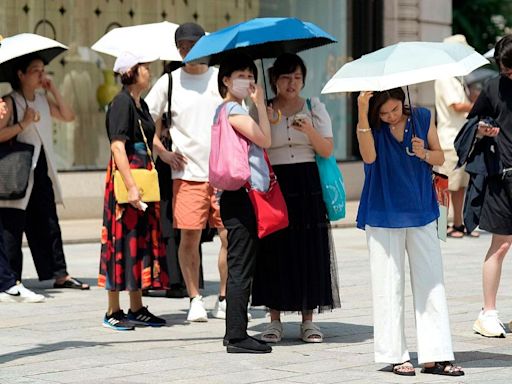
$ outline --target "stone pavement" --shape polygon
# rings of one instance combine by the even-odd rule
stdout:
[[[351,227],[355,210],[351,208],[344,228],[334,229],[343,308],[319,315],[315,318],[324,331],[326,338],[324,344],[304,344],[299,339],[299,317],[293,313],[284,316],[284,341],[276,346],[270,355],[227,355],[221,341],[224,330],[224,321],[213,319],[201,324],[185,323],[189,300],[158,297],[145,298],[145,302],[153,312],[166,318],[169,326],[160,329],[140,328],[133,332],[117,332],[101,327],[101,321],[106,307],[106,293],[96,286],[86,292],[53,289],[50,282],[37,282],[29,251],[25,249],[25,285],[46,295],[48,299],[44,304],[0,304],[0,384],[99,383],[289,383],[510,383],[512,372],[512,333],[505,339],[488,339],[474,334],[470,328],[481,306],[481,263],[491,237],[483,232],[480,239],[451,239],[443,245],[446,283],[456,359],[465,367],[466,377],[456,378],[418,374],[413,378],[402,377],[388,373],[385,364],[373,364],[372,322],[369,269],[364,232]],[[98,232],[99,220],[62,223],[69,269],[72,274],[94,285],[98,269],[99,245],[95,239]],[[218,286],[216,263],[218,240],[204,245],[205,288],[204,292],[207,308],[213,307]],[[506,260],[498,303],[502,318],[508,322],[512,317],[512,263]],[[407,333],[414,364],[416,363],[414,322],[411,296],[408,292],[406,309]],[[252,308],[253,321],[249,323],[249,332],[257,335],[268,320],[262,308]],[[126,310],[127,295],[122,293],[122,302]]]

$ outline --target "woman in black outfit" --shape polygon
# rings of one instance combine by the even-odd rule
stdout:
[[[124,86],[109,106],[106,119],[107,133],[111,143],[112,159],[107,170],[104,206],[100,267],[98,285],[108,289],[108,308],[103,321],[103,326],[116,330],[134,330],[134,325],[159,326],[164,325],[167,321],[152,314],[142,303],[142,289],[164,289],[168,287],[168,275],[166,270],[165,251],[161,236],[159,217],[159,203],[142,203],[140,191],[131,173],[131,169],[150,169],[154,166],[150,158],[152,147],[159,155],[166,151],[155,134],[155,125],[141,94],[148,89],[150,82],[149,62],[154,61],[157,57],[145,57],[123,52],[117,59],[114,66],[114,71],[121,75],[121,80]],[[118,169],[128,192],[128,204],[119,204],[115,201],[113,172]],[[130,299],[130,308],[127,315],[121,310],[118,293],[123,290],[128,290]]]

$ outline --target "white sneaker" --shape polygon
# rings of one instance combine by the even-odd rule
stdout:
[[[45,296],[36,293],[24,287],[22,283],[18,281],[18,283],[7,290],[0,293],[0,302],[9,302],[38,303],[43,302],[46,300]]]
[[[503,338],[506,337],[506,332],[503,324],[499,319],[498,315],[498,311],[494,310],[490,310],[484,311],[482,310],[479,315],[473,326],[473,330],[483,336],[488,337],[499,337]]]
[[[213,308],[212,315],[213,317],[219,319],[225,319],[226,317],[226,299],[220,301],[217,296],[217,298],[214,309]]]
[[[190,303],[190,308],[188,313],[187,320],[191,322],[207,322],[208,320],[206,311],[204,307],[203,297],[199,295],[194,297]]]
[[[225,319],[226,317],[226,299],[225,299],[221,301],[217,298],[217,302],[216,300],[215,306],[212,312],[212,317],[219,319]],[[250,312],[249,311],[249,306],[248,309],[247,313],[248,321],[252,320],[252,316]]]

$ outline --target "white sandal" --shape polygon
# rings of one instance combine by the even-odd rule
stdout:
[[[306,320],[301,325],[301,338],[303,342],[310,343],[322,343],[324,336],[319,327],[314,324],[311,320]]]
[[[282,325],[280,321],[278,320],[273,320],[266,326],[264,330],[261,334],[260,338],[262,341],[274,343],[281,341],[283,332]]]

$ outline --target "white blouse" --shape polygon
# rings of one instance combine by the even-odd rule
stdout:
[[[282,116],[280,120],[274,124],[271,123],[271,147],[267,150],[270,161],[273,165],[311,162],[315,162],[315,152],[306,134],[299,131],[292,126],[294,115],[288,117]],[[312,120],[314,128],[319,132],[322,137],[329,138],[333,138],[331,119],[324,105],[317,97],[311,98],[312,113],[311,113],[305,100],[302,110],[297,113],[305,114]]]

